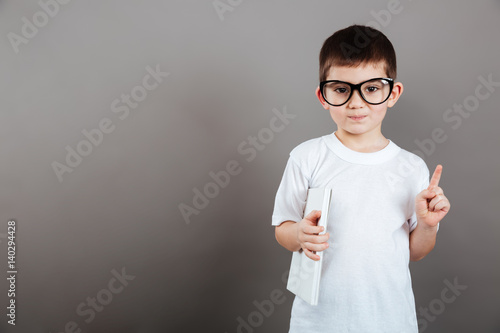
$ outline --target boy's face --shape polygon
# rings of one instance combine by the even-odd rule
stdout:
[[[389,97],[384,103],[376,105],[369,104],[361,97],[358,91],[354,91],[351,97],[344,105],[338,106],[333,106],[329,104],[324,100],[319,87],[316,90],[316,95],[325,109],[330,111],[330,114],[333,120],[337,125],[340,132],[345,131],[354,135],[369,134],[370,137],[376,137],[381,135],[381,123],[385,116],[388,107],[392,107],[396,102],[403,90],[403,85],[399,82],[395,82]],[[376,64],[361,64],[355,67],[351,67],[333,66],[330,70],[326,80],[338,80],[356,84],[375,78],[387,78],[383,63]],[[353,119],[352,116],[365,116],[361,119]]]

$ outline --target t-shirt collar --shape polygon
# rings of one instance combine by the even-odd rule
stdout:
[[[381,150],[374,152],[361,152],[355,151],[345,146],[335,135],[336,131],[332,133],[324,136],[325,141],[327,145],[337,156],[346,161],[351,163],[360,164],[370,165],[379,164],[383,163],[395,157],[399,152],[401,148],[395,144],[392,140],[389,139],[389,144]]]

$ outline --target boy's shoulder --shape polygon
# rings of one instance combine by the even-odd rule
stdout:
[[[399,156],[400,163],[405,164],[410,164],[412,167],[426,169],[427,165],[424,159],[415,153],[409,151],[401,147],[400,148]]]
[[[324,155],[326,147],[323,140],[323,136],[309,139],[299,144],[292,149],[289,155],[291,160],[295,162],[305,174],[312,174],[314,170],[318,167],[321,156]]]
[[[316,155],[319,148],[320,149],[321,149],[323,137],[321,136],[322,137],[318,137],[310,139],[309,139],[299,144],[292,149],[289,155],[297,160],[306,159],[312,155]]]
[[[399,153],[396,160],[393,162],[397,164],[397,171],[399,176],[403,179],[408,179],[418,184],[419,188],[424,188],[428,186],[429,180],[429,170],[427,164],[424,159],[415,153],[409,151],[401,147],[400,148]]]

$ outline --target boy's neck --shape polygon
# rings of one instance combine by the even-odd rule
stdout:
[[[384,137],[381,132],[366,133],[360,134],[353,134],[345,131],[341,129],[337,129],[335,133],[336,136],[343,145],[352,150],[359,152],[368,153],[380,151],[384,148],[389,144],[389,140]]]

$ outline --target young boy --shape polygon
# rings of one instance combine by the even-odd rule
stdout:
[[[409,260],[418,261],[427,255],[434,247],[439,224],[450,208],[450,204],[438,184],[443,166],[438,165],[429,183],[429,169],[422,158],[400,147],[381,133],[381,126],[388,107],[394,106],[403,91],[403,85],[396,81],[396,56],[391,42],[379,31],[366,26],[353,25],[335,33],[325,41],[320,53],[320,84],[315,92],[324,109],[328,110],[338,129],[333,133],[303,142],[292,150],[276,195],[272,219],[278,243],[290,251],[302,250],[312,260],[319,260],[318,251],[324,251],[318,305],[313,307],[298,297],[293,298],[289,333],[356,332],[392,332],[397,333],[418,332],[414,300],[409,269]],[[332,188],[331,212],[327,222],[328,233],[320,236],[321,228],[316,225],[322,212],[314,211],[302,219],[308,188]]]

